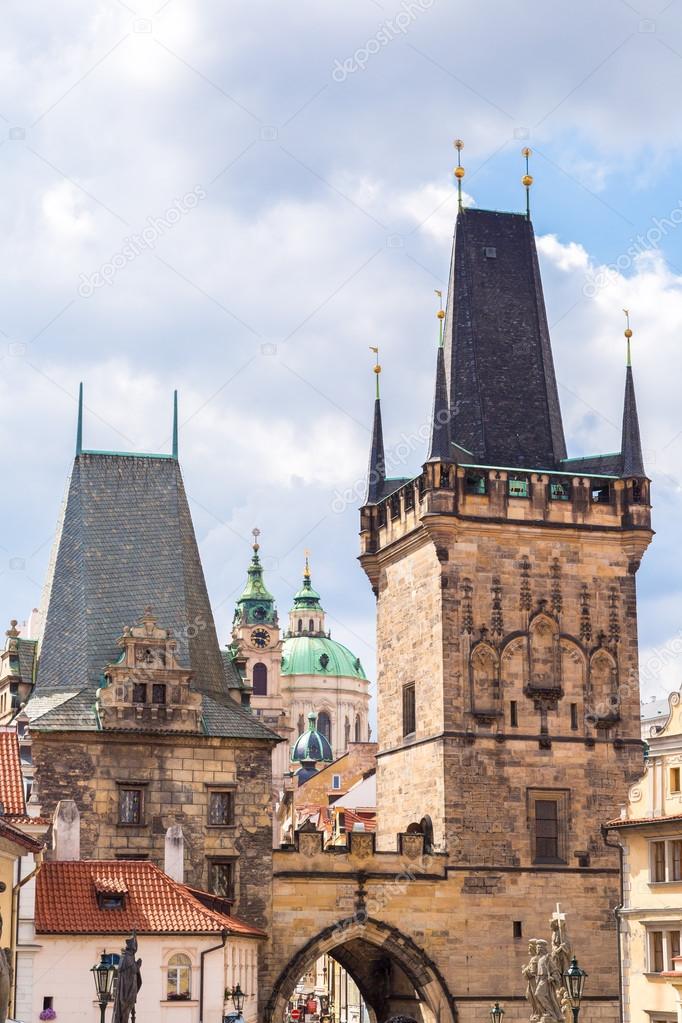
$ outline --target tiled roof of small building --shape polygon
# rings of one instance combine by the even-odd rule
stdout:
[[[43,842],[25,833],[12,822],[6,820],[0,817],[0,839],[4,838],[20,846],[30,852],[39,852],[43,847]]]
[[[26,813],[23,779],[21,770],[18,739],[15,730],[0,731],[0,799],[6,815],[22,815]]]
[[[176,882],[149,861],[73,861],[45,863],[37,875],[35,921],[36,933],[49,934],[123,934],[134,930],[138,934],[215,934],[225,930],[231,934],[264,938],[264,932],[239,919],[207,909],[187,887]],[[97,897],[98,891],[123,894],[123,908],[101,909]]]

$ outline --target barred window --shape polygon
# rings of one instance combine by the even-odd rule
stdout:
[[[415,683],[410,683],[403,686],[402,697],[403,723],[403,737],[414,734],[416,730],[416,696]]]
[[[123,788],[122,786],[119,790],[119,823],[130,825],[140,825],[142,822],[143,808],[143,790],[140,788]]]
[[[225,860],[212,860],[209,865],[209,890],[216,895],[229,900],[233,900],[234,896],[234,865],[233,861]]]
[[[234,794],[232,791],[220,790],[214,790],[209,792],[209,800],[208,823],[212,826],[228,826],[234,823]]]
[[[147,702],[147,688],[146,683],[133,683],[133,694],[132,699],[134,704],[142,704]]]

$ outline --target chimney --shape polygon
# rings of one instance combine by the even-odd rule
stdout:
[[[184,883],[184,839],[181,825],[176,824],[166,830],[165,843],[165,854],[164,867],[165,873],[178,883]]]
[[[52,845],[55,861],[80,861],[80,813],[74,800],[66,799],[59,801],[56,807],[53,820]]]

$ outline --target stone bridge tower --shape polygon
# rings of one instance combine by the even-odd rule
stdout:
[[[435,851],[447,855],[447,874],[461,886],[451,923],[454,946],[466,939],[466,990],[484,1000],[499,997],[499,946],[545,932],[552,903],[561,898],[571,905],[575,947],[602,979],[601,992],[616,993],[616,945],[612,910],[618,901],[617,860],[601,839],[600,827],[626,798],[629,783],[641,773],[635,574],[651,538],[649,481],[644,470],[629,351],[620,453],[580,458],[567,457],[533,229],[528,216],[461,208],[457,220],[447,307],[438,351],[430,455],[416,479],[387,477],[380,400],[377,394],[367,496],[361,512],[361,561],[377,597],[379,850],[395,849],[396,833],[422,830]]]

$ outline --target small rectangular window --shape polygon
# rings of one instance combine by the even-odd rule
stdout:
[[[209,792],[209,800],[208,823],[212,826],[228,826],[234,824],[234,794],[232,791],[220,790],[214,790]]]
[[[497,254],[496,247],[492,246],[486,246],[483,250],[485,258],[489,259],[496,258]]]
[[[147,687],[146,683],[133,683],[133,703],[138,704],[144,704],[147,700]]]
[[[570,704],[570,708],[571,730],[578,730],[578,706],[575,702]]]
[[[552,799],[536,799],[535,807],[536,860],[541,861],[556,861],[559,857],[559,829],[557,800]]]
[[[214,860],[209,863],[209,890],[214,894],[231,901],[234,899],[234,862],[226,860]]]
[[[568,501],[570,498],[570,481],[556,478],[550,478],[550,499]]]
[[[650,933],[650,967],[652,972],[659,973],[663,972],[664,968],[664,958],[663,935],[663,931],[654,931]]]
[[[415,683],[411,683],[404,686],[402,696],[403,726],[403,736],[405,737],[414,734],[416,730],[416,700]]]
[[[127,825],[141,825],[143,818],[143,788],[127,788],[121,787],[119,790],[119,823]]]
[[[332,789],[341,789],[341,776],[335,773],[332,777]]]
[[[518,708],[517,701],[510,701],[510,727],[518,727]]]
[[[664,841],[656,841],[651,844],[651,874],[653,882],[658,883],[666,881],[666,850]]]
[[[162,705],[166,703],[166,685],[162,683],[154,683],[152,687],[152,703],[158,705]]]
[[[522,921],[513,921],[513,938],[522,938]]]
[[[529,498],[529,482],[528,477],[517,475],[510,475],[508,479],[508,493],[509,497],[524,498]]]
[[[680,780],[681,771],[680,767],[675,767],[670,769],[670,789],[671,793],[679,793],[681,789]]]
[[[670,865],[671,873],[670,880],[678,881],[682,880],[682,841],[678,840],[673,840],[670,844]]]
[[[486,490],[487,478],[485,474],[481,472],[471,471],[467,471],[465,478],[465,490],[467,494],[480,495],[486,495]]]
[[[675,968],[672,959],[680,955],[680,931],[671,931],[668,933],[669,943],[669,962],[668,967],[671,971]]]
[[[592,503],[610,503],[610,486],[596,483],[593,481],[591,488],[591,497]]]
[[[53,996],[43,996],[43,1011],[53,1008]]]

